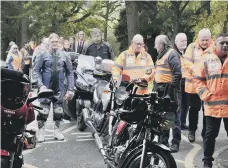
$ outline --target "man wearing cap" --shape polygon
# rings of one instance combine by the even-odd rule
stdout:
[[[149,81],[153,78],[152,77],[153,71],[151,75],[146,75],[145,71],[147,67],[148,68],[154,69],[154,65],[151,56],[145,51],[144,46],[144,41],[142,35],[138,34],[137,33],[134,37],[128,50],[122,52],[118,57],[115,62],[115,66],[114,66],[112,71],[114,80],[118,79],[121,74],[122,76],[122,81],[128,81],[139,78],[143,78]],[[137,92],[135,93],[140,94],[144,94],[148,93],[148,89],[146,88],[138,88]]]
[[[185,81],[185,90],[189,95],[189,105],[187,106],[190,106],[189,113],[189,130],[188,139],[192,144],[195,140],[195,132],[197,129],[198,119],[198,115],[202,105],[202,102],[197,94],[195,87],[193,85],[193,79],[195,70],[200,62],[208,52],[213,52],[214,47],[214,43],[211,39],[211,33],[209,29],[205,28],[201,30],[200,30],[198,34],[198,38],[195,42],[190,44],[187,49],[184,57],[183,64],[184,68],[188,71]],[[203,129],[201,134],[203,138],[205,134],[205,118],[203,121]]]

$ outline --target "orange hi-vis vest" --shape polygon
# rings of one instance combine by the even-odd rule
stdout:
[[[150,68],[154,69],[154,65],[151,57],[143,48],[141,51],[138,55],[136,58],[136,56],[132,49],[132,47],[129,47],[129,49],[121,53],[115,62],[115,66],[113,66],[112,72],[114,80],[117,80],[120,75],[122,75],[122,81],[128,81],[139,78],[144,78],[148,81],[152,80],[153,73],[153,71],[151,75],[146,75],[145,72],[146,68]],[[148,92],[148,88],[143,88],[139,87],[136,93],[139,94],[147,94]]]
[[[22,62],[23,58],[20,52],[18,52],[18,54],[19,56],[16,55],[10,52],[10,54],[13,58],[13,61],[11,63],[13,67],[14,70],[21,71],[22,73]]]
[[[227,90],[228,82],[228,55],[227,55],[223,64],[222,66],[222,64],[219,57],[217,56],[215,52],[213,53],[208,53],[201,62],[199,66],[196,71],[194,79],[194,85],[198,94],[203,102],[204,100],[205,116],[209,116],[219,118],[228,118],[228,88]]]
[[[154,79],[156,83],[171,83],[172,79],[172,72],[170,67],[168,63],[168,58],[171,52],[175,50],[172,49],[169,49],[166,53],[161,59],[156,62],[155,67],[155,75]]]
[[[185,92],[192,94],[196,94],[196,91],[193,85],[193,80],[195,68],[197,68],[198,65],[199,67],[199,63],[208,52],[213,52],[214,48],[214,44],[212,41],[209,47],[205,50],[203,51],[199,45],[198,42],[194,42],[196,43],[191,43],[188,47],[183,58],[182,59],[182,67],[184,67],[187,72],[186,74],[185,72]]]
[[[184,59],[183,56],[180,56],[181,66],[182,78],[184,78],[188,77],[188,71],[185,69],[183,63],[184,65],[183,61],[184,63]]]

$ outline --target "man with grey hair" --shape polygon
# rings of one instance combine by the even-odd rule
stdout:
[[[181,96],[181,102],[180,107],[179,118],[182,130],[187,129],[188,129],[188,126],[186,124],[186,119],[188,111],[188,106],[185,106],[189,103],[187,103],[188,99],[188,95],[185,91],[185,78],[186,70],[183,68],[181,68],[182,72],[181,89],[180,98]],[[187,37],[185,33],[178,33],[175,38],[175,44],[174,46],[176,51],[179,53],[180,59],[182,62],[183,56],[187,47]]]
[[[83,50],[83,54],[92,56],[96,57],[99,56],[103,59],[108,59],[113,60],[114,58],[114,54],[111,45],[109,43],[102,40],[103,33],[102,32],[99,28],[93,28],[91,32],[91,41],[88,45],[87,44]]]
[[[199,63],[204,57],[204,56],[208,54],[208,52],[213,52],[214,48],[214,44],[211,39],[211,33],[209,29],[208,28],[204,28],[200,30],[198,34],[198,38],[195,42],[190,44],[187,49],[182,62],[183,63],[183,67],[187,70],[187,75],[185,81],[185,90],[189,95],[189,104],[187,104],[188,108],[190,105],[189,112],[189,130],[188,139],[192,144],[195,140],[195,131],[197,130],[198,120],[198,115],[200,110],[202,106],[202,102],[199,97],[197,93],[193,81],[195,69],[199,64]],[[203,120],[203,129],[201,134],[203,138],[205,134],[205,117]]]
[[[173,136],[172,143],[170,148],[171,152],[178,152],[179,150],[179,146],[181,139],[181,133],[180,124],[177,115],[177,111],[178,107],[180,104],[180,98],[178,94],[180,91],[181,69],[180,57],[179,56],[177,52],[173,49],[172,48],[172,44],[168,37],[165,35],[158,35],[155,39],[155,49],[157,50],[158,54],[156,63],[155,67],[154,86],[154,90],[157,91],[160,96],[169,96],[171,100],[169,101],[172,102],[168,108],[167,104],[165,111],[173,112],[173,115],[174,113],[176,118],[175,121],[175,126],[173,129]],[[161,143],[162,143],[169,147],[169,142],[168,144],[169,137],[169,133],[170,129],[164,132],[164,133],[161,137]]]
[[[39,132],[38,142],[43,142],[45,139],[44,135],[45,131],[45,124],[47,120],[50,111],[51,103],[53,103],[53,119],[55,123],[54,126],[54,138],[58,140],[64,140],[64,136],[60,132],[59,128],[60,126],[60,122],[62,119],[64,114],[63,111],[63,100],[69,100],[73,98],[74,94],[74,77],[72,63],[69,56],[66,52],[61,50],[59,46],[60,41],[60,37],[56,34],[52,33],[49,37],[50,50],[39,52],[35,61],[33,72],[34,78],[37,79],[39,90],[52,89],[54,93],[54,99],[39,99],[40,104],[43,109],[37,116]],[[66,83],[67,87],[64,87]]]

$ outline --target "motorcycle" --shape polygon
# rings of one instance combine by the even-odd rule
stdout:
[[[75,77],[75,96],[72,100],[64,102],[64,107],[68,115],[77,120],[77,127],[80,131],[84,131],[87,127],[86,123],[84,118],[83,111],[89,110],[90,112],[94,111],[96,113],[91,113],[93,119],[96,123],[96,130],[102,131],[102,124],[104,120],[104,113],[108,107],[111,94],[110,89],[112,87],[111,76],[112,78],[111,70],[114,62],[110,60],[103,60],[99,57],[96,57],[72,53],[70,53],[73,64]]]
[[[30,93],[30,81],[28,76],[20,72],[3,68],[1,68],[1,84],[2,88],[1,95],[1,135],[2,139],[1,144],[1,168],[21,168],[23,164],[23,157],[22,152],[25,144],[27,149],[29,147],[29,143],[33,143],[33,147],[35,147],[35,136],[36,132],[32,130],[27,130],[26,127],[28,124],[35,120],[35,115],[34,110],[37,109],[42,110],[42,108],[38,106],[33,105],[32,102],[39,98],[50,98],[54,95],[52,90],[46,90],[39,92],[37,96],[32,97]],[[27,134],[33,135],[34,139],[32,138],[28,138]]]
[[[163,107],[168,106],[170,103],[169,98],[165,97],[160,98],[155,92],[145,95],[135,95],[137,89],[138,88],[134,86],[137,85],[141,87],[145,87],[145,81],[135,82],[137,81],[132,81],[132,83],[125,88],[119,87],[116,91],[116,101],[124,102],[123,108],[116,109],[114,113],[120,122],[116,122],[118,126],[112,130],[112,135],[109,141],[109,145],[105,147],[104,146],[99,136],[95,137],[96,142],[99,144],[98,146],[104,159],[105,163],[107,163],[109,168],[129,168],[140,167],[140,168],[156,166],[157,167],[176,168],[176,164],[174,159],[172,156],[169,148],[153,140],[155,135],[159,136],[162,135],[163,131],[169,129],[175,125],[175,114],[170,112],[164,112],[166,108]],[[137,125],[131,136],[127,136],[128,140],[127,142],[122,139],[122,143],[117,143],[113,140],[117,134],[119,137],[122,131],[122,135],[131,134],[123,128],[130,128],[121,123],[121,120],[131,125]],[[85,121],[89,124],[90,120]]]

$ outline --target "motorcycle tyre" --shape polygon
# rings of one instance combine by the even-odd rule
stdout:
[[[7,157],[1,157],[1,168],[8,168],[9,166],[9,159],[11,158]]]
[[[170,152],[162,150],[158,150],[156,149],[154,150],[153,150],[153,154],[154,153],[158,154],[164,160],[167,167],[165,168],[177,168],[176,162],[175,161],[173,157]],[[142,157],[138,157],[142,154],[142,148],[140,149],[134,152],[136,153],[132,155],[126,162],[122,167],[123,168],[138,168],[140,164],[141,158]],[[150,152],[152,152],[152,151],[152,150],[147,151]]]
[[[80,132],[83,132],[87,127],[86,122],[85,124],[84,118],[82,114],[82,112],[79,116],[78,114],[77,121],[77,127]]]

